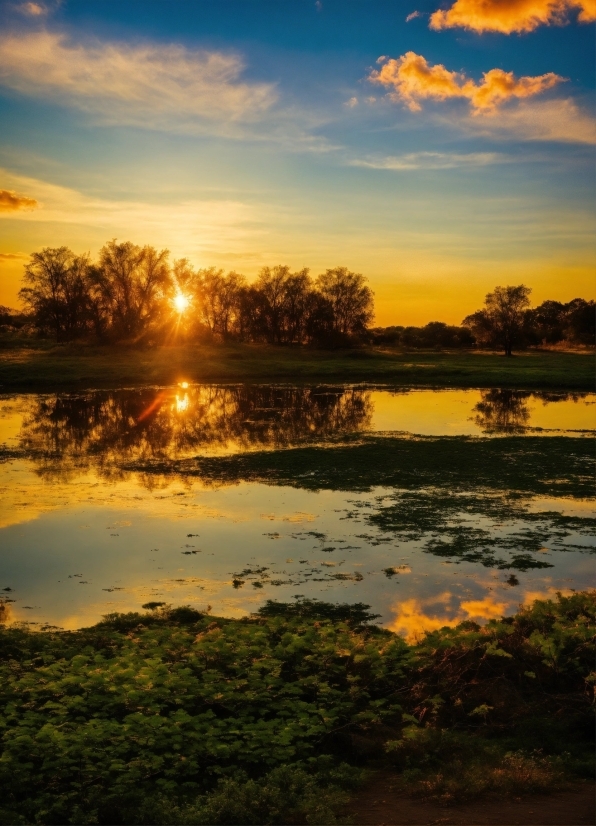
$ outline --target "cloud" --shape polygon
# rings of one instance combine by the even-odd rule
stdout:
[[[79,44],[70,42],[64,34],[43,31],[23,34],[9,34],[0,38],[0,84],[21,93],[38,97],[53,97],[62,103],[96,115],[105,123],[116,123],[163,129],[175,129],[193,124],[251,122],[262,116],[276,101],[277,94],[272,84],[241,81],[244,63],[237,55],[213,51],[192,50],[176,45],[129,45],[122,43]]]
[[[420,152],[404,154],[400,156],[388,156],[379,158],[355,159],[348,162],[350,166],[396,171],[404,171],[428,169],[448,169],[472,166],[484,166],[511,161],[509,157],[502,154],[493,152],[463,153]]]
[[[0,262],[4,261],[17,260],[28,258],[27,254],[21,253],[4,253],[0,252]]]
[[[358,98],[354,96],[349,99],[349,100],[345,101],[344,105],[349,108],[353,108],[358,105]]]
[[[429,28],[437,30],[459,27],[468,29],[481,33],[489,31],[510,34],[514,32],[530,32],[542,25],[563,25],[568,22],[570,13],[578,11],[578,21],[584,23],[596,21],[596,0],[457,0],[448,10],[438,10],[431,15]]]
[[[20,195],[13,191],[0,189],[0,213],[13,213],[18,211],[34,209],[40,205],[35,199]]]
[[[42,221],[45,237],[53,237],[56,231],[52,226],[59,228],[61,234],[76,238],[95,238],[99,244],[112,237],[143,243],[151,242],[157,246],[170,248],[173,257],[188,255],[202,263],[210,261],[212,254],[225,250],[233,254],[266,247],[265,236],[275,214],[265,205],[250,204],[226,196],[201,198],[186,197],[168,202],[158,197],[155,201],[127,199],[121,200],[91,196],[79,191],[37,179],[28,178],[0,168],[2,179],[16,189],[36,192],[42,204],[39,212],[19,211],[12,213],[11,218],[23,225],[20,230],[22,236],[27,224],[38,226]]]
[[[373,70],[368,79],[372,82],[392,89],[388,96],[393,100],[403,102],[412,111],[420,111],[421,107],[420,100],[428,99],[443,101],[449,99],[467,99],[470,103],[473,113],[494,111],[502,104],[513,99],[519,99],[531,97],[551,88],[564,79],[552,72],[536,77],[527,76],[516,78],[512,72],[506,72],[500,69],[493,69],[483,74],[483,80],[479,83],[466,78],[463,73],[448,70],[441,64],[430,66],[424,57],[410,51],[396,59],[387,59],[379,70]]]
[[[447,594],[432,600],[422,600],[414,598],[399,601],[393,608],[395,612],[395,619],[388,625],[389,629],[404,636],[410,642],[416,641],[426,633],[448,626],[452,627],[461,622],[461,617],[450,616],[450,611],[444,606],[430,608],[428,602],[437,604],[448,600],[451,595]]]
[[[416,10],[407,15],[406,20],[406,22],[409,22],[413,20],[422,16],[420,12]]]
[[[584,111],[572,100],[567,98],[547,101],[523,101],[517,107],[484,113],[481,117],[473,116],[457,123],[470,133],[497,138],[513,138],[528,141],[542,141],[596,145],[596,121],[593,116]]]
[[[503,616],[509,604],[508,602],[498,602],[489,595],[482,599],[462,601],[460,605],[461,610],[465,612],[468,618],[476,620],[481,619],[489,620],[492,619],[498,619]]]
[[[36,2],[26,2],[17,6],[17,10],[26,16],[35,17],[40,17],[45,16],[48,12],[48,8],[44,4]]]

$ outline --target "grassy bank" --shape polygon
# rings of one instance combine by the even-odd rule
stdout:
[[[188,608],[170,609],[156,604],[144,614],[111,615],[96,626],[75,632],[7,628],[0,633],[1,755],[0,759],[1,823],[173,823],[220,824],[331,823],[365,768],[394,767],[409,793],[455,800],[468,796],[554,790],[570,777],[590,775],[591,700],[596,601],[594,593],[581,593],[532,605],[512,618],[489,622],[483,629],[471,622],[434,632],[414,646],[375,625],[365,605],[339,606],[302,600],[291,604],[267,603],[257,615],[238,620],[211,617]]]
[[[501,355],[483,352],[403,352],[375,348],[340,351],[320,351],[259,345],[195,346],[162,347],[146,350],[126,347],[55,346],[41,342],[32,347],[27,344],[18,347],[5,342],[0,352],[0,391],[20,390],[82,389],[174,383],[182,380],[219,382],[238,381],[371,382],[418,386],[489,387],[512,387],[524,389],[547,389],[594,390],[594,359],[592,354],[535,351],[518,354],[508,359]]]

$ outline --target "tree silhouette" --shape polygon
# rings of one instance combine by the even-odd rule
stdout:
[[[507,357],[512,356],[513,347],[523,343],[526,318],[525,312],[529,307],[529,297],[531,289],[522,284],[517,286],[496,287],[492,293],[487,294],[484,308],[465,318],[462,324],[470,328],[478,342],[502,348]]]

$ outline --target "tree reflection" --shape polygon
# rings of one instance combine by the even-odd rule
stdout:
[[[20,436],[21,446],[36,462],[39,472],[45,475],[59,474],[66,477],[94,466],[106,477],[119,477],[121,464],[132,461],[183,458],[202,451],[217,452],[240,450],[281,448],[316,441],[368,428],[372,414],[370,391],[359,389],[277,387],[271,386],[244,387],[200,386],[182,386],[160,390],[147,388],[112,391],[97,391],[84,394],[59,394],[35,399],[24,419]]]
[[[527,401],[531,394],[528,392],[503,389],[491,389],[489,390],[481,390],[481,401],[475,405],[473,421],[485,432],[506,433],[510,434],[524,432],[530,419],[530,412]]]

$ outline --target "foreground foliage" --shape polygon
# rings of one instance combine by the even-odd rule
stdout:
[[[1,754],[0,765],[3,823],[331,823],[365,764],[377,765],[380,757],[398,766],[412,791],[457,799],[462,784],[441,771],[446,762],[454,763],[475,792],[514,790],[522,781],[537,789],[550,787],[571,770],[585,771],[591,728],[596,595],[584,593],[537,603],[509,618],[480,627],[472,622],[434,632],[412,647],[398,636],[372,624],[374,618],[364,605],[339,606],[305,600],[289,605],[268,602],[258,615],[239,620],[210,617],[188,608],[155,607],[144,614],[109,615],[94,627],[74,632],[5,629],[0,633]]]

